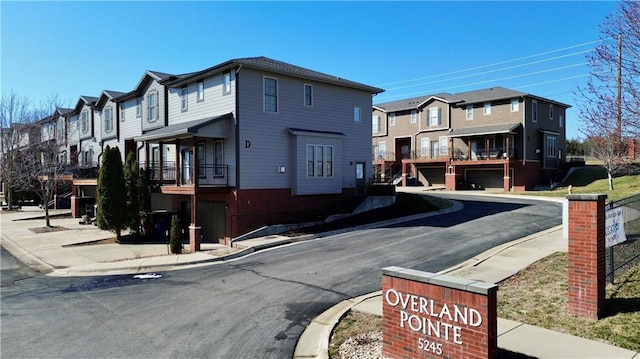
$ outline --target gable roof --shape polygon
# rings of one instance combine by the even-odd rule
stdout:
[[[493,87],[492,88],[482,89],[460,93],[455,94],[459,97],[464,100],[459,105],[464,105],[477,103],[482,102],[487,102],[499,100],[529,96],[527,93],[520,92],[502,87]]]
[[[80,112],[83,106],[87,105],[90,106],[95,104],[95,103],[98,99],[97,97],[89,96],[80,96],[80,97],[76,105],[75,110],[76,112]]]
[[[458,97],[448,93],[440,93],[406,99],[396,101],[377,104],[373,106],[375,108],[381,111],[386,112],[393,112],[414,109],[418,109],[431,100],[438,100],[447,103],[456,103],[463,100]]]
[[[96,107],[101,110],[109,99],[115,102],[114,99],[119,97],[123,95],[125,95],[125,93],[116,91],[107,90],[103,90],[103,91],[96,103]]]
[[[239,58],[230,60],[197,72],[182,75],[176,78],[163,82],[170,87],[178,87],[188,82],[192,82],[209,76],[213,74],[226,71],[235,68],[239,69],[243,67],[247,67],[311,80],[347,87],[368,91],[375,94],[385,91],[379,88],[323,73],[262,56],[262,57]]]

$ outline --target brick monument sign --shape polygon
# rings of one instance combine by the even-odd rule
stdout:
[[[497,358],[497,314],[496,301],[498,285],[466,279],[397,267],[382,268],[383,338],[383,353],[386,357],[394,359],[405,358]]]

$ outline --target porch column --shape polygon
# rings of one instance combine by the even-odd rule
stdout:
[[[178,186],[181,184],[181,173],[180,152],[180,139],[176,139],[175,168],[175,185]]]
[[[507,135],[506,138],[505,159],[506,158],[508,161],[511,155],[509,152],[510,147],[510,143],[511,135]]]
[[[510,190],[510,179],[511,181],[509,170],[509,164],[507,161],[504,165],[503,187],[503,189],[505,192],[509,192]]]
[[[189,228],[189,234],[190,252],[193,253],[201,250],[201,226],[197,223],[198,213],[198,206],[197,195],[195,192],[191,197],[191,222]]]
[[[454,150],[453,146],[454,142],[453,138],[449,137],[448,141],[449,145],[448,153],[449,155],[449,159],[452,160],[454,155]]]
[[[490,153],[489,142],[489,138],[487,137],[485,137],[485,146],[486,160],[490,159]]]
[[[402,187],[406,187],[407,182],[406,179],[406,164],[403,160],[401,166],[402,170],[401,174],[402,178]]]
[[[472,142],[470,138],[467,141],[467,160],[471,160],[472,159],[471,154],[471,142]]]
[[[158,149],[159,155],[159,171],[158,175],[159,183],[162,184],[163,182],[164,159],[163,152],[164,142],[163,144],[162,140],[160,143],[159,141],[159,151]]]
[[[199,186],[199,166],[198,143],[198,137],[194,136],[192,140],[193,141],[192,146],[192,154],[193,152],[192,159],[193,163],[189,165],[191,170],[192,170],[192,174],[191,178],[193,179],[194,183],[194,189],[197,189]]]
[[[145,172],[149,177],[149,142],[146,142],[145,140]]]

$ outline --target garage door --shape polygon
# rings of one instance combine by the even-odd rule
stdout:
[[[477,189],[503,189],[503,169],[467,169],[466,172],[466,177],[467,183],[470,188]]]
[[[442,167],[438,168],[434,167],[418,167],[417,170],[418,177],[418,181],[422,183],[422,185],[427,186],[445,186],[445,169]]]

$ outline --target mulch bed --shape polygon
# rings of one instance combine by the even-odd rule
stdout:
[[[54,226],[46,227],[47,226],[43,227],[29,228],[29,230],[36,234],[53,232],[69,230],[68,228],[60,226]]]

